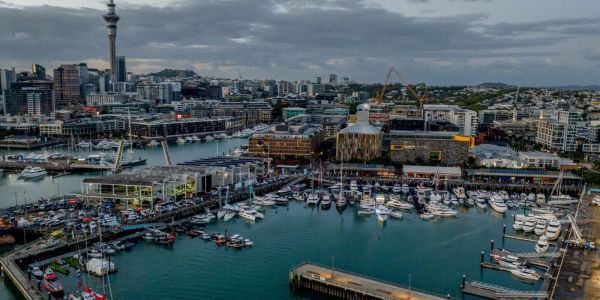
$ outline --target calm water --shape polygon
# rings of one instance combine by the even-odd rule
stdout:
[[[16,202],[20,204],[34,201],[42,197],[54,196],[58,194],[77,193],[81,191],[81,181],[86,177],[99,175],[101,173],[79,173],[55,178],[48,176],[35,180],[26,180],[18,179],[18,174],[5,175],[4,178],[0,178],[0,196],[0,208],[15,205]],[[247,139],[226,139],[224,140],[181,145],[175,144],[169,144],[169,151],[173,163],[196,159],[209,157],[217,155],[217,147],[220,155],[227,154],[232,150],[241,145],[247,143]],[[148,160],[146,166],[138,166],[132,170],[141,169],[150,166],[161,165],[165,164],[163,153],[161,147],[141,149],[134,149],[133,153],[124,152],[124,157],[137,158],[140,156]],[[91,151],[71,152],[64,149],[47,150],[49,153],[60,152],[73,155],[79,157],[87,157],[89,154],[101,152],[99,150]],[[30,153],[25,151],[5,151],[1,152],[4,155],[18,153]],[[125,172],[131,171],[132,169],[126,169]],[[44,151],[31,151],[39,153]]]
[[[473,209],[462,211],[457,218],[434,221],[422,221],[413,213],[406,213],[403,221],[390,220],[383,226],[377,223],[375,216],[358,217],[352,208],[340,214],[334,208],[325,211],[306,207],[304,203],[291,202],[289,206],[267,209],[264,220],[252,224],[236,219],[224,224],[211,224],[206,227],[206,232],[222,232],[226,229],[252,239],[255,243],[253,248],[240,250],[217,246],[213,243],[180,235],[172,248],[141,242],[130,252],[119,253],[112,258],[120,271],[110,277],[114,299],[256,299],[289,299],[294,297],[289,291],[287,279],[289,269],[300,262],[309,261],[331,266],[333,256],[335,267],[406,285],[410,273],[413,287],[445,295],[460,296],[459,284],[463,273],[470,280],[478,280],[524,290],[538,289],[540,283],[533,285],[514,280],[507,272],[480,269],[479,264],[481,250],[489,251],[489,240],[494,238],[496,246],[523,252],[533,251],[534,244],[511,240],[502,241],[502,224],[507,224],[507,230],[511,231],[512,218],[510,214],[502,216],[492,212]],[[25,182],[9,176],[0,181],[0,192],[11,197],[0,197],[0,206],[14,205],[14,191],[18,194],[17,201],[32,200],[57,193],[78,192],[82,178],[94,174],[80,174],[61,177],[54,180],[47,178],[39,181]],[[170,145],[171,157],[175,162],[216,155],[216,142],[187,145]],[[148,160],[148,166],[164,164],[161,147],[137,152]],[[0,285],[0,299],[19,299],[14,290],[3,281]],[[223,152],[247,142],[242,139],[232,139],[219,142],[219,151]],[[75,290],[76,278],[72,275],[62,278],[68,290]],[[101,290],[102,280],[92,277],[95,290]],[[0,248],[1,253],[9,248]]]
[[[479,266],[480,252],[489,249],[489,240],[494,239],[497,246],[519,251],[533,251],[534,244],[510,240],[502,241],[502,224],[511,224],[511,217],[472,209],[461,212],[458,218],[433,221],[422,221],[414,214],[406,214],[403,221],[390,220],[382,227],[374,217],[358,217],[353,209],[348,209],[341,214],[334,209],[324,211],[307,207],[303,203],[293,202],[287,207],[268,209],[263,220],[252,224],[236,219],[224,224],[211,224],[206,227],[207,232],[222,232],[226,229],[252,239],[255,243],[253,248],[238,250],[226,247],[217,247],[214,243],[180,235],[172,248],[141,242],[129,252],[119,253],[112,258],[120,271],[110,277],[114,299],[237,299],[289,299],[295,297],[289,291],[287,279],[289,269],[300,262],[309,261],[331,266],[333,255],[335,267],[407,285],[408,275],[412,273],[412,286],[445,295],[460,296],[459,284],[463,273],[468,278],[524,290],[538,289],[540,284],[531,285],[512,279],[508,273],[491,270],[481,270]],[[64,278],[65,284],[73,289],[77,283],[74,276]],[[101,280],[93,278],[95,289],[101,289]]]

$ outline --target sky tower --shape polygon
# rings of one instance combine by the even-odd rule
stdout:
[[[108,5],[107,3],[108,11],[103,17],[107,24],[108,37],[109,43],[109,58],[111,78],[112,81],[116,81],[116,73],[117,69],[116,58],[116,45],[117,23],[120,18],[115,11],[115,5],[112,0],[109,0]]]

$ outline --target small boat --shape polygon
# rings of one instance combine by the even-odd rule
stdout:
[[[177,142],[176,140],[177,144],[185,144],[186,142],[186,140],[184,138],[180,137],[178,137]]]
[[[213,234],[211,237],[211,238],[216,244],[220,246],[226,243],[226,239],[225,239],[224,235],[220,234]]]
[[[324,195],[320,205],[321,209],[325,209],[326,210],[330,208],[331,206],[331,200],[329,195]]]
[[[147,241],[155,241],[157,237],[152,233],[151,232],[147,232],[142,235],[142,239],[146,240]]]
[[[535,271],[527,268],[518,268],[510,271],[511,274],[521,279],[528,281],[537,281],[541,278],[540,277]]]
[[[149,147],[155,147],[159,146],[159,144],[156,140],[152,140],[146,145]]]
[[[538,193],[536,196],[536,203],[539,204],[545,204],[546,200],[545,195],[541,193]]]
[[[546,236],[548,240],[556,240],[560,237],[561,231],[561,225],[559,221],[557,220],[553,220],[548,223],[548,225],[546,231],[544,235]]]
[[[539,239],[535,246],[535,251],[538,253],[543,253],[547,252],[549,245],[547,238],[543,235],[542,235]]]
[[[61,294],[64,290],[63,284],[58,280],[58,278],[54,272],[49,268],[47,268],[44,274],[43,278],[41,282],[41,286],[45,289],[52,294],[56,295],[57,294]]]
[[[378,221],[383,223],[388,219],[388,215],[386,214],[377,214],[377,219]]]
[[[289,202],[288,198],[283,197],[279,197],[274,200],[276,205],[281,206],[286,206],[290,203]]]
[[[523,221],[517,220],[513,223],[513,228],[515,231],[519,231],[523,230],[523,224],[525,223],[521,222]]]
[[[336,203],[336,209],[341,212],[342,211],[346,208],[347,204],[347,201],[344,196],[341,195],[337,198]]]
[[[414,206],[414,205],[410,203],[404,201],[393,199],[395,200],[391,200],[386,203],[386,206],[393,208],[405,210],[409,210],[415,207]]]
[[[213,136],[209,135],[208,134],[205,138],[206,141],[213,141],[215,138]]]
[[[401,192],[405,194],[407,194],[410,190],[410,189],[408,185],[409,184],[403,183],[401,187]]]
[[[421,214],[420,217],[423,220],[429,220],[435,217],[432,213],[428,212],[425,212]]]
[[[403,215],[400,211],[396,210],[389,210],[388,213],[389,216],[393,218],[400,219],[404,218],[403,217]]]
[[[254,242],[249,239],[244,239],[244,244],[246,247],[253,246]]]
[[[35,277],[39,279],[40,277],[41,279],[44,274],[44,273],[39,267],[35,267],[31,269],[31,274]]]
[[[319,198],[317,194],[316,193],[312,193],[307,197],[306,204],[310,206],[311,205],[317,205],[319,200]]]
[[[227,212],[226,210],[222,209],[220,209],[217,213],[217,218],[219,219],[223,219],[223,218]]]
[[[350,184],[350,190],[353,191],[357,191],[358,189],[358,185],[356,180],[352,180]]]
[[[527,218],[523,224],[522,228],[524,232],[528,233],[533,231],[535,227],[537,222],[535,218]]]
[[[357,212],[358,215],[370,215],[374,213],[374,210],[372,209],[366,208],[362,208],[364,209],[359,209]]]

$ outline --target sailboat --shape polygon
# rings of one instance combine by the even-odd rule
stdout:
[[[342,211],[346,208],[347,204],[347,200],[345,198],[343,194],[344,187],[343,182],[343,159],[340,165],[340,184],[339,195],[336,202],[336,209],[341,212]]]

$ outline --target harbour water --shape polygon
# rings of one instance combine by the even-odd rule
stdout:
[[[113,299],[238,299],[242,297],[249,299],[287,299],[301,297],[290,293],[287,278],[289,269],[305,260],[346,270],[405,285],[411,283],[412,287],[443,295],[462,296],[459,287],[463,273],[470,280],[478,280],[521,290],[538,290],[541,283],[531,284],[518,281],[505,272],[481,269],[479,264],[481,251],[489,252],[490,240],[495,240],[495,248],[505,248],[519,252],[532,252],[535,244],[527,242],[502,239],[502,225],[507,223],[507,234],[512,231],[511,211],[505,215],[473,208],[460,211],[458,217],[433,221],[423,221],[414,213],[406,213],[403,221],[389,220],[383,225],[379,224],[374,216],[358,216],[352,207],[339,214],[335,209],[325,210],[307,207],[305,203],[291,201],[289,206],[267,209],[264,220],[249,224],[239,219],[224,223],[207,225],[206,232],[223,232],[238,233],[254,241],[254,247],[241,250],[223,247],[181,233],[172,247],[166,247],[141,242],[129,252],[118,253],[111,258],[120,271],[110,276]],[[0,183],[0,194],[9,196],[0,198],[0,206],[13,206],[15,190],[19,203],[53,195],[79,191],[81,179],[94,174],[73,174],[53,179],[48,177],[38,181],[22,181],[13,176],[5,177]],[[217,155],[217,146],[215,142],[169,146],[173,162]],[[136,149],[134,156],[140,155],[148,160],[148,166],[165,164],[161,147],[142,150]],[[244,138],[219,141],[220,154],[247,142]],[[0,299],[19,299],[13,288],[5,281],[0,286]],[[77,283],[74,272],[62,279],[68,291],[74,291]],[[92,277],[92,288],[102,291],[102,279]]]
[[[512,217],[473,208],[461,211],[457,218],[423,221],[415,213],[406,213],[403,221],[389,220],[383,225],[378,223],[375,216],[358,216],[352,207],[339,214],[335,209],[325,210],[308,207],[302,202],[290,202],[289,206],[267,209],[264,220],[251,224],[237,218],[225,224],[214,223],[207,225],[205,232],[223,232],[238,233],[254,241],[254,247],[240,250],[220,246],[181,233],[172,247],[140,242],[129,252],[118,253],[111,258],[119,270],[110,277],[113,299],[238,299],[242,296],[247,299],[288,299],[299,297],[290,293],[287,280],[288,270],[302,261],[310,261],[338,268],[401,284],[408,285],[410,273],[412,287],[455,297],[462,296],[459,287],[463,273],[470,280],[477,280],[522,290],[538,290],[541,283],[529,284],[514,279],[506,272],[481,269],[479,265],[481,250],[488,252],[490,239],[494,239],[496,247],[522,252],[532,252],[535,244],[513,240],[502,240],[502,225],[507,224],[507,233],[511,232]],[[77,281],[73,273],[62,279],[68,290],[74,290]],[[102,288],[102,280],[92,277],[93,286],[98,290]]]

